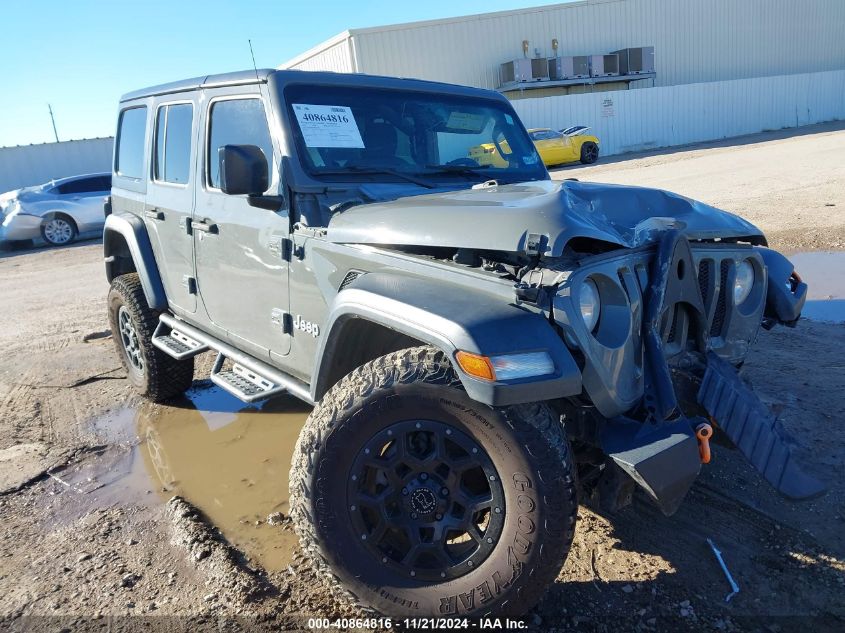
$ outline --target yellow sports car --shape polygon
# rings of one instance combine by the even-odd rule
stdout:
[[[560,131],[556,131],[546,128],[536,128],[527,130],[546,167],[579,161],[585,164],[595,163],[599,155],[599,139],[592,135],[585,134],[590,128],[583,126],[574,126]],[[479,166],[490,165],[500,167],[507,167],[508,161],[501,156],[494,144],[490,143],[471,147],[469,157],[477,162]],[[501,148],[506,157],[509,149],[504,143]]]

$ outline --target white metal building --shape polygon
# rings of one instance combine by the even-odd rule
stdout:
[[[0,147],[0,193],[27,186],[36,185],[55,179],[88,173],[107,172],[111,170],[113,137],[87,139],[9,147]]]
[[[538,88],[541,83],[506,92],[528,127],[560,127],[571,124],[593,125],[602,137],[604,154],[724,137],[845,117],[845,0],[586,0],[534,8],[346,31],[283,64],[281,68],[375,74],[436,80],[492,89],[501,88],[500,64],[517,58],[601,54],[629,47],[654,46],[654,80],[594,85],[587,81],[567,89]],[[618,92],[614,90],[642,87],[646,89]]]

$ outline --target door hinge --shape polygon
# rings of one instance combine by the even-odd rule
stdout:
[[[182,280],[182,284],[186,289],[189,294],[196,294],[197,290],[196,280],[194,277],[187,275],[183,275]]]
[[[284,334],[292,334],[293,330],[293,320],[291,315],[282,309],[276,308],[271,309],[271,322],[275,325],[279,326]]]

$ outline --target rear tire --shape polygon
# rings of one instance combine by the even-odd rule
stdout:
[[[157,326],[161,312],[152,310],[147,303],[139,277],[137,273],[130,273],[114,278],[108,297],[109,319],[116,350],[127,373],[128,379],[140,394],[156,402],[160,402],[182,394],[192,385],[195,359],[176,360],[152,345],[151,339]]]
[[[291,512],[303,549],[335,596],[391,617],[521,615],[536,604],[559,573],[571,545],[577,510],[573,463],[562,425],[546,404],[528,404],[494,409],[468,398],[445,353],[430,347],[417,347],[389,354],[358,368],[335,385],[314,408],[299,437],[290,474]]]
[[[599,156],[599,149],[595,142],[588,141],[582,145],[581,150],[580,162],[584,164],[591,164],[596,162]]]

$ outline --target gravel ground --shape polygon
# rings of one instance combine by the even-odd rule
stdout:
[[[307,627],[307,618],[356,615],[328,596],[294,547],[283,565],[267,564],[281,556],[254,544],[292,541],[284,515],[286,491],[243,475],[242,486],[267,485],[281,514],[246,516],[240,533],[208,518],[228,483],[214,481],[220,494],[194,495],[184,472],[169,486],[159,460],[171,445],[153,442],[147,424],[167,439],[173,416],[191,414],[211,426],[247,414],[201,399],[211,388],[199,381],[194,400],[164,407],[144,405],[130,390],[115,357],[105,315],[105,284],[99,244],[85,243],[64,249],[0,253],[0,294],[6,326],[0,332],[0,625],[6,630],[261,630]],[[836,476],[845,464],[845,398],[845,326],[801,321],[796,329],[763,332],[746,365],[747,375],[797,439],[796,453],[812,473],[830,483],[828,494],[807,503],[790,503],[777,496],[738,453],[718,448],[679,513],[668,519],[642,500],[611,518],[581,508],[573,550],[554,587],[526,622],[541,630],[666,630],[787,631],[811,626],[817,631],[845,631],[845,486]],[[777,247],[830,248],[840,244],[845,220],[845,132],[841,126],[817,126],[801,136],[778,132],[735,145],[706,146],[557,171],[554,176],[665,186],[738,212],[761,225]],[[705,538],[715,539],[741,589],[727,604],[729,588]],[[277,409],[250,411],[243,433],[256,433],[256,416],[306,415],[282,403]],[[157,420],[118,428],[127,411],[132,419]],[[816,236],[793,242],[791,235]]]

